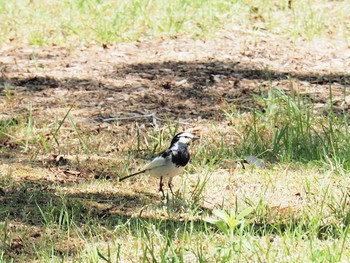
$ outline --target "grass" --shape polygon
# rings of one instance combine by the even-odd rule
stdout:
[[[55,3],[46,0],[40,1],[20,0],[22,1],[6,1],[0,4],[0,42],[13,41],[23,41],[33,45],[58,45],[67,47],[67,43],[80,43],[85,44],[96,42],[105,44],[109,43],[140,40],[163,36],[174,37],[185,34],[197,38],[203,38],[214,36],[217,31],[229,31],[235,28],[257,31],[267,31],[272,33],[286,36],[295,40],[300,38],[310,40],[326,34],[330,37],[347,39],[349,31],[348,24],[350,4],[344,1],[334,3],[327,1],[309,1],[294,0],[292,6],[288,6],[288,1],[276,1],[272,0],[258,1],[211,1],[199,0],[191,1],[179,0],[165,1],[161,0],[103,1],[96,0],[74,1],[62,1]]]
[[[347,137],[348,121],[343,115],[337,116],[330,106],[327,117],[320,116],[312,110],[312,103],[297,94],[288,95],[275,87],[255,98],[256,103],[263,106],[242,114],[233,108],[225,113],[226,119],[234,128],[226,128],[218,123],[208,125],[210,133],[204,134],[199,144],[193,146],[195,153],[184,180],[177,178],[174,183],[179,189],[178,195],[162,203],[156,190],[157,182],[151,179],[121,184],[107,178],[118,177],[122,171],[135,169],[138,165],[136,156],[152,158],[153,154],[166,147],[166,142],[177,132],[178,126],[169,121],[162,129],[152,131],[139,127],[132,130],[128,139],[121,133],[118,145],[123,149],[111,168],[110,159],[91,164],[90,157],[83,159],[87,144],[98,156],[104,153],[96,138],[82,134],[70,114],[72,108],[67,109],[58,123],[53,125],[37,121],[29,105],[28,118],[21,123],[1,122],[1,137],[5,138],[14,124],[22,138],[9,138],[24,146],[23,150],[38,156],[44,153],[54,153],[58,147],[64,152],[70,144],[74,146],[76,158],[65,157],[71,170],[79,170],[86,179],[82,181],[73,174],[62,174],[59,167],[43,174],[41,168],[28,168],[26,163],[13,164],[16,168],[2,164],[0,185],[2,204],[0,211],[1,261],[6,262],[32,260],[46,261],[109,262],[137,261],[186,262],[190,261],[209,262],[250,261],[257,262],[341,262],[349,258],[349,186],[348,170]],[[256,155],[266,163],[273,163],[261,168],[241,169],[240,160],[246,154]],[[38,137],[46,127],[52,127],[53,136],[44,145]],[[94,174],[106,175],[95,179],[88,176],[89,169],[94,169]],[[105,139],[111,137],[108,132],[102,135]],[[131,144],[121,144],[126,140],[131,140]],[[325,157],[324,152],[332,153]],[[235,147],[226,147],[234,143]]]
[[[311,101],[306,101],[296,93],[289,96],[279,89],[270,89],[267,94],[257,100],[257,104],[263,105],[263,110],[254,110],[251,119],[252,125],[247,125],[247,129],[244,131],[242,148],[236,149],[246,155],[252,154],[262,156],[272,162],[305,162],[303,163],[315,162],[330,163],[334,166],[348,170],[350,162],[348,149],[350,145],[347,139],[349,135],[348,117],[346,114],[336,115],[332,108],[332,98],[330,98],[329,107],[327,117],[316,115]]]
[[[349,255],[343,244],[347,246],[349,241],[347,237],[348,225],[346,225],[326,210],[332,199],[338,199],[338,195],[333,192],[335,188],[315,183],[309,189],[315,193],[307,197],[310,204],[305,204],[299,218],[293,218],[289,212],[277,207],[273,208],[271,204],[263,194],[258,195],[254,212],[250,215],[244,224],[240,221],[238,227],[232,226],[229,232],[213,226],[205,221],[192,219],[178,215],[173,218],[162,218],[156,215],[149,218],[145,217],[132,217],[124,216],[111,210],[96,209],[92,204],[104,201],[95,199],[88,202],[67,196],[58,196],[39,189],[33,194],[29,194],[29,200],[24,204],[20,203],[20,207],[26,208],[26,214],[18,216],[24,221],[19,225],[13,222],[2,225],[4,231],[10,234],[3,241],[5,255],[4,260],[9,261],[8,253],[15,250],[15,245],[19,235],[22,239],[25,247],[19,247],[16,256],[17,260],[29,255],[33,258],[39,258],[43,261],[53,260],[58,261],[64,259],[68,260],[97,262],[103,258],[109,259],[113,262],[119,258],[123,261],[137,259],[146,261],[187,261],[191,260],[200,261],[219,261],[232,260],[255,261],[301,261],[336,262],[341,258],[346,259]],[[39,232],[38,227],[27,225],[34,217],[37,221],[37,225],[42,225]],[[313,181],[315,177],[302,173],[300,177],[308,176]],[[153,208],[164,214],[164,210],[156,206]],[[323,203],[324,207],[320,212],[318,203]],[[120,194],[121,188],[116,188],[115,195]],[[279,176],[280,171],[273,172],[273,176]],[[277,215],[273,209],[280,210],[281,215]],[[289,174],[296,180],[295,171]],[[239,207],[243,207],[245,203],[239,203]],[[265,175],[271,171],[262,171]],[[317,179],[323,183],[323,178]],[[8,209],[7,205],[1,210]],[[323,196],[324,200],[317,200]],[[262,219],[257,220],[260,214]],[[269,194],[271,189],[265,191]],[[114,202],[110,199],[107,203]]]

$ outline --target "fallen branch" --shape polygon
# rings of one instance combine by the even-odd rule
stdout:
[[[103,119],[104,122],[118,121],[129,120],[136,119],[149,118],[151,117],[153,121],[153,123],[156,123],[156,120],[161,121],[166,121],[166,119],[158,117],[155,113],[151,113],[151,114],[138,115],[122,117],[115,117],[111,118]],[[189,124],[186,122],[176,121],[181,124]]]
[[[162,121],[165,121],[165,119],[158,117],[157,117],[155,113],[151,113],[151,114],[138,115],[123,117],[115,117],[111,118],[103,119],[104,122],[117,121],[124,120],[139,119],[152,117],[154,119]]]

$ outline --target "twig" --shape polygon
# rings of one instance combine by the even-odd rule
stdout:
[[[136,119],[149,118],[151,117],[153,121],[153,123],[156,123],[156,120],[161,121],[166,121],[166,119],[158,117],[155,113],[150,113],[152,114],[134,115],[135,116],[120,117],[115,117],[111,118],[103,119],[104,122],[118,121],[129,120]],[[189,124],[186,122],[176,121],[181,124]]]
[[[165,121],[165,119],[161,118],[156,116],[155,113],[150,113],[152,114],[137,115],[125,117],[115,117],[111,118],[103,119],[104,122],[116,121],[123,120],[129,120],[134,119],[147,118],[152,117],[154,119],[162,121]]]

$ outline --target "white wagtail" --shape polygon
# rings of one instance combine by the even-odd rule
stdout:
[[[165,196],[163,189],[163,179],[168,179],[168,186],[172,194],[174,194],[172,188],[172,180],[174,176],[182,174],[184,167],[188,163],[190,159],[190,155],[188,149],[188,144],[193,140],[200,139],[189,132],[185,131],[178,134],[172,139],[170,146],[168,149],[161,153],[156,157],[147,165],[140,171],[127,176],[120,179],[121,182],[126,179],[142,173],[151,175],[160,179],[159,189],[162,193],[163,199]]]

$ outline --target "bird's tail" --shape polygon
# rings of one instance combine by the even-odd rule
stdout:
[[[147,172],[145,171],[147,170],[143,170],[132,174],[119,179],[119,181],[122,181],[129,178],[139,174]]]

